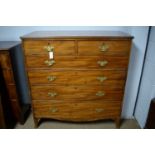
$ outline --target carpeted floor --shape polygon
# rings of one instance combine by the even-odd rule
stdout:
[[[53,120],[45,120],[41,122],[38,128],[41,129],[115,129],[115,123],[112,121],[101,121],[85,123],[77,123],[65,122]],[[121,124],[121,129],[138,129],[140,128],[136,120],[132,119],[127,119],[129,120],[123,120]],[[25,124],[23,125],[17,124],[15,128],[18,129],[32,129],[34,128],[34,124],[32,114],[28,117],[28,118]]]

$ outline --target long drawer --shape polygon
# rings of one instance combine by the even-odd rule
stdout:
[[[82,121],[88,121],[101,119],[106,118],[112,119],[120,115],[120,108],[121,102],[117,101],[103,101],[99,100],[91,101],[86,101],[78,103],[70,101],[66,102],[59,102],[61,101],[53,102],[48,100],[44,101],[32,100],[34,111],[34,116],[38,118],[50,118],[63,120]]]
[[[66,55],[75,55],[75,45],[74,41],[58,41],[46,40],[42,40],[38,41],[40,40],[34,41],[35,40],[31,41],[25,41],[24,44],[24,48],[26,56],[28,54],[44,54],[48,53],[45,47],[50,46],[54,47],[54,54],[57,55],[65,56]]]
[[[126,70],[118,70],[120,71],[115,70],[109,71],[111,70],[104,70],[94,71],[90,70],[78,71],[71,70],[67,71],[56,71],[58,70],[52,71],[48,69],[49,70],[29,70],[28,73],[30,84],[59,84],[70,85],[74,85],[78,84],[80,85],[84,84],[104,85],[111,85],[118,86],[118,87],[124,83],[124,80],[126,76]]]
[[[56,57],[53,62],[53,60],[49,60],[48,55],[33,55],[29,56],[26,56],[26,66],[29,68],[64,68],[62,69],[69,68],[78,68],[78,69],[82,68],[99,69],[126,69],[128,64],[128,57],[118,56],[107,56],[101,57],[97,56],[87,57],[68,57],[70,56],[62,57]]]
[[[112,100],[122,100],[123,94],[123,84],[119,86],[112,86],[114,85],[108,86],[94,86],[96,87],[90,86],[49,86],[45,85],[41,86],[31,86],[31,92],[33,101],[34,100],[42,100],[46,99],[48,100],[52,99],[59,100],[71,100],[69,99],[76,100],[93,100],[97,99]]]

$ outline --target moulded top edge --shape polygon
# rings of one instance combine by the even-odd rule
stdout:
[[[126,33],[117,31],[36,31],[31,33],[30,33],[21,37],[21,39],[80,39],[84,38],[82,39],[89,38],[101,38],[105,39],[103,38],[110,39],[131,39],[134,37]]]

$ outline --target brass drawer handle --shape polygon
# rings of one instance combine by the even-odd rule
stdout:
[[[108,61],[98,61],[97,63],[102,67],[104,67],[107,63],[108,65]]]
[[[106,44],[102,44],[100,47],[100,51],[102,52],[106,52],[109,48],[110,47]]]
[[[50,97],[54,97],[58,95],[56,92],[48,92],[48,96]]]
[[[48,81],[54,81],[56,78],[56,76],[47,76]]]
[[[104,77],[97,77],[97,81],[98,80],[101,82],[105,81],[106,79],[107,81],[107,77],[103,76]]]
[[[54,113],[58,112],[58,109],[56,108],[52,108],[51,107],[50,112]]]
[[[45,48],[44,49],[48,51],[46,52],[53,52],[54,48],[54,46],[48,45],[43,47]]]
[[[105,110],[101,108],[98,108],[94,110],[98,113],[104,112],[103,111]]]
[[[100,97],[105,95],[105,93],[101,91],[99,91],[96,93],[97,94],[95,95]]]
[[[49,66],[51,66],[56,62],[53,60],[45,60],[44,63]]]

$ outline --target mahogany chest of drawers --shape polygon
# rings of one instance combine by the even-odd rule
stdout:
[[[12,41],[0,41],[0,65],[1,71],[3,75],[5,84],[7,90],[8,96],[9,97],[8,102],[10,102],[13,114],[15,118],[15,120],[21,124],[24,124],[26,118],[27,112],[30,106],[28,105],[23,105],[20,98],[19,91],[17,87],[17,78],[14,77],[17,77],[17,71],[15,67],[14,66],[15,61],[14,58],[16,51],[22,49],[21,47],[21,43],[20,42]],[[7,112],[11,110],[6,108]],[[11,116],[11,113],[10,114]]]
[[[21,37],[25,56],[25,64],[29,81],[32,103],[34,120],[37,127],[40,118],[48,118],[69,121],[92,121],[106,119],[110,119],[115,120],[117,126],[119,126],[123,97],[128,65],[132,37],[123,33],[115,32],[73,31],[45,32],[35,32]]]

